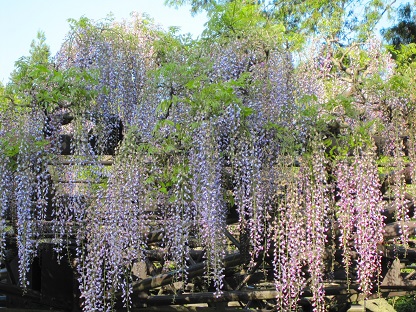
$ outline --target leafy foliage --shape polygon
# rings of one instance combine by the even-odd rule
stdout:
[[[412,4],[408,3],[401,5],[398,9],[398,19],[397,24],[386,29],[382,29],[382,34],[389,44],[393,45],[397,50],[403,45],[407,45],[411,43],[416,43],[416,31],[415,12],[413,12]]]

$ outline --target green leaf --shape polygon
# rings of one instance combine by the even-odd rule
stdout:
[[[246,118],[253,114],[255,111],[254,109],[246,106],[242,106],[240,107],[241,111],[241,114],[243,118]]]
[[[44,139],[45,140],[41,140],[35,141],[35,146],[43,148],[44,147],[50,144],[50,142],[48,140]]]

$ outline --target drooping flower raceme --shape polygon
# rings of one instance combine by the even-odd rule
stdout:
[[[312,159],[308,162],[302,162],[300,168],[302,185],[301,190],[303,194],[305,202],[305,210],[309,216],[306,222],[306,239],[308,247],[306,255],[310,280],[309,286],[312,292],[313,298],[314,311],[325,311],[324,296],[325,295],[323,282],[325,270],[325,258],[330,204],[330,188],[327,181],[326,163],[322,146],[317,145],[313,147]]]
[[[381,258],[377,250],[377,245],[383,242],[383,205],[378,174],[373,152],[370,150],[357,150],[351,164],[346,159],[341,163],[336,173],[338,182],[337,186],[339,190],[338,195],[340,199],[337,204],[338,208],[338,222],[342,234],[340,238],[342,246],[344,249],[344,264],[348,267],[351,262],[351,251],[352,243],[359,257],[357,261],[357,271],[360,288],[367,298],[371,293],[374,279],[381,271]]]
[[[199,228],[199,234],[205,248],[207,259],[207,265],[206,274],[213,283],[217,293],[220,293],[223,285],[224,269],[222,261],[225,254],[225,238],[224,231],[226,224],[226,209],[224,201],[221,179],[222,163],[219,157],[219,152],[215,136],[215,125],[205,121],[195,135],[195,147],[191,150],[190,160],[191,172],[193,177],[192,180],[194,199],[194,205],[197,211],[196,216],[196,223]]]
[[[302,294],[306,284],[305,272],[303,270],[306,264],[306,256],[308,247],[306,243],[306,224],[307,214],[305,208],[305,199],[300,188],[299,177],[294,167],[288,166],[284,163],[281,167],[282,184],[280,187],[278,207],[273,225],[273,234],[272,238],[274,247],[274,270],[275,286],[278,293],[277,300],[277,304],[280,310],[285,311],[296,311],[298,300]]]

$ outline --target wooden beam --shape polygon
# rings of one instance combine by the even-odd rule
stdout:
[[[152,306],[182,305],[188,304],[209,303],[223,302],[240,301],[271,300],[275,299],[279,293],[279,292],[274,289],[263,289],[261,290],[258,289],[254,290],[224,291],[219,295],[213,292],[191,293],[172,295],[141,296],[139,302],[145,307]],[[338,295],[359,294],[359,284],[352,284],[349,288],[344,284],[337,285],[325,285],[325,295],[330,296]],[[301,297],[311,297],[312,293],[309,289],[305,289]]]
[[[388,225],[390,223],[395,221],[396,215],[396,211],[397,209],[393,201],[387,205],[387,206],[382,213],[382,215],[386,217],[385,218],[384,222]],[[408,217],[413,218],[415,210],[415,208],[413,200],[407,200],[406,205],[405,205],[408,210]]]
[[[164,230],[160,229],[162,230],[157,230],[150,232],[147,236],[147,242],[148,244],[155,243],[162,241],[164,236]]]
[[[227,229],[224,229],[224,232],[227,238],[239,249],[240,249],[240,244],[232,235]]]
[[[399,258],[401,259],[405,259],[413,261],[416,260],[416,249],[414,248],[410,248],[406,249],[402,246],[394,245],[389,246],[379,245],[378,249],[381,255],[386,258],[393,259]]]
[[[245,284],[249,282],[249,281],[253,276],[254,272],[257,270],[261,263],[261,261],[258,261],[252,269],[251,267],[249,274],[244,277],[244,278],[236,288],[237,291],[241,289]]]
[[[15,285],[0,282],[0,293],[4,294],[7,296],[12,296],[31,303],[32,304],[36,304],[42,306],[58,309],[64,309],[68,308],[66,304],[58,302],[55,300],[52,304],[49,299],[47,303],[43,301],[42,293],[29,289],[24,290],[20,287]]]
[[[74,165],[78,164],[87,165],[95,165],[100,164],[105,166],[109,166],[113,165],[114,160],[113,156],[109,155],[98,156],[96,160],[90,161],[92,160],[83,159],[80,157],[76,158],[78,157],[71,155],[61,155],[60,154],[59,159],[55,165]]]
[[[382,183],[381,190],[383,194],[385,193],[390,186],[394,184],[397,179],[397,175],[404,176],[404,177],[406,184],[411,184],[412,182],[412,169],[410,165],[406,164],[404,168],[400,168],[400,170],[395,170],[385,175],[382,179]]]
[[[405,268],[405,264],[401,263],[399,259],[395,259],[388,270],[383,279],[380,286],[385,288],[402,289],[412,289],[416,290],[416,280],[407,279],[406,276],[403,275],[401,270]]]
[[[160,274],[153,277],[142,280],[133,284],[133,291],[143,292],[148,290],[170,284],[174,281],[180,281],[182,270],[176,270],[164,274]],[[206,269],[206,264],[203,262],[192,265],[187,268],[187,278],[193,278],[199,276],[203,276]],[[223,261],[224,267],[232,267],[241,264],[241,258],[239,252],[231,255],[226,256]]]
[[[206,303],[226,302],[235,301],[263,300],[275,299],[279,293],[275,290],[254,290],[252,291],[225,291],[218,295],[212,292],[197,293],[193,293],[177,295],[172,295],[150,296],[144,299],[144,302],[148,305],[154,306],[155,305],[167,305],[176,304],[181,305],[185,304]]]
[[[399,237],[401,235],[402,231],[402,224],[401,222],[394,222],[387,224],[384,228],[384,238],[385,240]],[[416,235],[416,221],[408,221],[403,223],[406,227],[406,231],[409,236]]]
[[[157,249],[152,249],[148,250],[145,250],[144,253],[147,259],[148,259],[152,261],[160,261],[160,262],[164,261],[169,258],[166,257],[166,252],[165,250]],[[203,255],[204,251],[202,250],[197,250],[191,249],[188,254],[188,255],[190,262],[195,262],[191,264],[197,264],[194,260],[199,258],[202,253]]]
[[[0,293],[6,294],[7,295],[22,296],[22,298],[30,299],[31,301],[36,302],[40,302],[42,297],[41,293],[34,291],[30,289],[23,290],[21,287],[14,285],[6,283],[0,282]]]

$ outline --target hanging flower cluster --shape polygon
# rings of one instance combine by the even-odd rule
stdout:
[[[157,88],[153,86],[154,81],[147,79],[149,71],[155,70],[155,63],[153,45],[157,37],[157,27],[149,25],[141,15],[133,14],[131,22],[113,23],[107,22],[97,26],[88,21],[74,25],[76,36],[69,36],[67,43],[63,45],[56,58],[60,68],[75,68],[86,69],[92,73],[97,73],[97,83],[89,87],[97,92],[94,105],[88,106],[88,114],[94,123],[101,125],[101,127],[96,127],[97,146],[104,146],[113,139],[111,135],[112,121],[116,115],[126,124],[139,126],[143,136],[149,138],[156,122],[156,108],[160,100]],[[80,110],[86,109],[79,106]]]
[[[226,211],[221,184],[222,162],[220,158],[214,131],[214,125],[207,122],[202,124],[200,130],[195,136],[195,149],[191,150],[190,161],[192,181],[193,204],[196,210],[196,225],[200,228],[199,232],[200,238],[205,248],[207,263],[206,275],[213,283],[217,294],[219,295],[223,285],[224,268],[222,261],[225,255],[225,238],[224,231],[226,223]]]
[[[307,215],[303,195],[300,188],[301,186],[298,180],[299,176],[295,173],[296,168],[283,165],[281,176],[287,182],[280,187],[282,187],[278,209],[272,224],[273,230],[274,260],[274,270],[275,286],[278,293],[277,299],[279,310],[283,310],[296,311],[298,301],[306,285],[306,277],[303,269],[306,264],[307,243],[306,242],[306,221]]]
[[[404,99],[396,98],[390,95],[386,103],[388,108],[383,117],[390,122],[385,130],[387,141],[384,147],[385,153],[392,156],[388,164],[393,168],[388,177],[390,186],[387,190],[387,195],[391,197],[395,208],[395,216],[396,220],[400,225],[400,242],[406,249],[408,248],[409,234],[407,222],[410,220],[409,215],[408,200],[406,197],[406,170],[410,170],[410,177],[414,174],[414,169],[412,163],[406,165],[405,159],[412,156],[414,152],[411,147],[414,142],[411,137],[412,130],[405,116],[411,115]],[[408,143],[405,145],[405,140]]]
[[[325,301],[324,282],[327,271],[325,260],[327,253],[327,240],[331,202],[331,188],[327,180],[327,173],[325,167],[325,161],[322,147],[317,146],[312,147],[313,151],[309,158],[305,157],[300,164],[300,169],[281,162],[281,183],[278,194],[278,206],[273,219],[273,230],[274,266],[275,286],[278,293],[278,305],[281,310],[295,311],[299,299],[306,287],[310,289],[313,297],[314,311],[325,311]],[[289,161],[282,157],[282,161]]]
[[[19,120],[22,126],[19,131],[7,133],[14,139],[3,142],[2,151],[1,179],[2,183],[1,189],[2,215],[2,234],[4,238],[6,226],[6,217],[11,219],[17,239],[17,245],[19,260],[19,278],[20,284],[24,289],[30,284],[27,276],[33,259],[36,255],[36,250],[38,246],[38,239],[42,236],[40,222],[44,220],[49,200],[49,173],[46,166],[47,158],[42,148],[44,144],[42,133],[42,129],[44,122],[44,115],[34,110],[30,116],[22,116]],[[4,246],[4,239],[1,244]]]
[[[11,165],[9,158],[5,155],[5,151],[2,149],[0,154],[0,223],[0,260],[3,260],[3,258],[6,248],[7,215],[9,207],[12,203],[13,197],[10,191],[10,186],[13,182],[13,175],[10,167]]]
[[[309,215],[306,224],[306,236],[309,247],[307,254],[308,271],[311,279],[310,286],[313,296],[313,303],[316,311],[325,311],[324,298],[324,287],[323,283],[325,270],[325,262],[324,260],[326,249],[327,236],[330,205],[330,200],[329,195],[330,189],[327,182],[327,173],[325,168],[326,162],[324,156],[324,151],[321,146],[313,147],[312,159],[310,163],[301,164],[301,170],[304,170],[303,174],[302,189],[305,199],[305,210]]]
[[[342,162],[338,168],[336,173],[338,183],[337,184],[339,200],[337,204],[338,208],[338,221],[341,233],[340,242],[343,248],[343,261],[347,268],[351,265],[352,258],[351,255],[352,247],[358,253],[359,257],[357,261],[357,272],[360,288],[366,297],[370,295],[372,290],[374,278],[381,270],[381,259],[376,247],[383,242],[383,216],[382,214],[384,207],[380,190],[380,185],[373,152],[370,150],[357,150],[350,164],[348,159]]]
[[[190,254],[190,241],[192,232],[195,232],[195,228],[199,225],[195,225],[196,217],[196,208],[193,202],[191,179],[190,180],[188,168],[180,166],[172,192],[173,194],[172,202],[168,207],[167,217],[165,229],[166,240],[169,258],[180,268],[180,280],[185,281],[187,280],[187,270]]]

